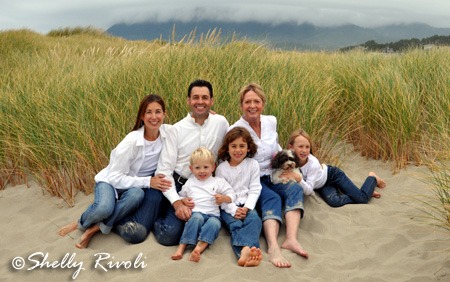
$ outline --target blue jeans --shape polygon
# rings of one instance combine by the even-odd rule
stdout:
[[[115,189],[109,184],[105,182],[98,182],[95,187],[94,194],[94,201],[81,216],[79,221],[78,228],[83,231],[95,224],[99,223],[100,229],[103,234],[109,234],[114,224],[139,206],[144,196],[144,192],[139,188],[132,188],[120,191],[119,192],[119,198],[116,202],[115,193]]]
[[[153,230],[155,221],[158,217],[162,200],[164,197],[161,191],[151,188],[147,189],[144,189],[144,198],[142,202],[135,212],[131,213],[118,222],[117,223],[114,231],[126,241],[133,244],[137,244],[143,242],[147,237],[149,233]]]
[[[171,246],[178,245],[184,228],[185,222],[181,220],[176,216],[175,211],[173,207],[167,198],[163,197],[161,205],[160,214],[154,225],[154,235],[157,241],[161,244],[167,246]],[[177,192],[181,191],[182,185],[176,181],[175,182]]]
[[[291,181],[285,184],[281,183],[275,184],[272,183],[269,176],[264,176],[260,178],[262,188],[261,193],[257,203],[257,205],[261,211],[262,222],[268,219],[274,219],[282,223],[282,209],[285,213],[294,210],[299,209],[301,213],[301,217],[303,217],[304,210],[303,205],[303,188],[297,183]]]
[[[339,207],[348,204],[367,204],[371,197],[377,184],[376,178],[372,176],[368,176],[360,189],[351,181],[341,169],[333,166],[328,166],[327,176],[327,180],[325,184],[322,188],[315,190],[319,193],[326,203],[332,207]]]
[[[252,247],[254,246],[258,248],[260,247],[259,243],[259,239],[262,227],[262,222],[256,210],[249,210],[247,214],[245,219],[242,220],[234,218],[234,217],[225,211],[221,210],[221,218],[224,223],[226,228],[229,232],[231,236],[231,242],[232,248],[237,257],[239,258],[243,247],[247,246]]]
[[[196,245],[198,241],[202,241],[207,243],[211,245],[215,240],[218,236],[221,226],[221,222],[219,217],[211,215],[204,214],[200,212],[193,212],[190,218],[186,223],[180,240],[180,244]]]

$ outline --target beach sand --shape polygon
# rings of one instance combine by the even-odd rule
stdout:
[[[73,279],[83,281],[281,281],[450,281],[450,233],[432,226],[429,220],[421,218],[424,214],[418,209],[420,205],[416,199],[433,193],[431,188],[426,182],[426,177],[430,174],[427,168],[412,166],[396,174],[392,173],[389,164],[366,159],[352,152],[344,160],[344,171],[357,185],[361,185],[369,171],[374,171],[387,182],[387,187],[381,191],[381,199],[373,199],[366,205],[350,205],[332,209],[319,198],[305,197],[305,215],[301,222],[298,237],[305,250],[309,251],[309,260],[283,249],[283,254],[293,265],[287,269],[278,269],[269,262],[265,241],[261,236],[261,246],[265,255],[259,267],[250,268],[239,267],[229,244],[229,235],[223,229],[214,244],[204,252],[199,263],[188,262],[188,251],[180,262],[169,259],[177,248],[159,245],[151,233],[145,242],[135,245],[128,244],[115,234],[104,235],[98,234],[93,237],[87,249],[81,250],[74,247],[82,233],[77,230],[65,237],[60,237],[57,233],[59,228],[77,219],[93,199],[93,195],[77,194],[74,207],[70,207],[61,199],[51,196],[36,184],[7,187],[0,192],[0,281],[69,281]],[[279,241],[281,245],[285,232],[282,227]],[[122,266],[118,270],[115,266],[122,262]]]

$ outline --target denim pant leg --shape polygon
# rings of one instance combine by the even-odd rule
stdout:
[[[184,228],[185,222],[181,220],[176,216],[175,211],[173,207],[169,201],[164,197],[161,204],[161,212],[159,217],[156,221],[154,225],[154,234],[156,239],[159,243],[163,245],[168,246],[178,245]],[[175,182],[177,192],[181,191],[182,185],[176,181]]]
[[[333,166],[328,166],[328,176],[327,181],[324,187],[320,189],[319,193],[325,195],[326,199],[325,200],[329,205],[333,207],[337,207],[353,203],[364,204],[369,201],[374,189],[376,185],[376,181],[375,177],[368,177],[365,182],[363,186],[364,190],[358,188],[346,175],[342,170],[338,168]],[[334,190],[330,188],[329,187],[335,188]]]
[[[345,205],[354,203],[354,201],[347,195],[341,193],[336,187],[325,184],[325,186],[321,188],[316,190],[316,191],[329,206],[334,207],[340,207]]]
[[[203,214],[203,216],[205,219],[205,223],[201,226],[200,233],[198,239],[198,241],[202,241],[208,243],[210,246],[216,240],[219,234],[221,228],[221,224],[220,217],[211,215],[207,215]]]
[[[109,184],[105,182],[99,182],[95,184],[94,195],[94,201],[86,210],[81,216],[79,221],[78,228],[79,230],[84,231],[88,228],[95,224],[100,222],[107,218],[113,213],[116,201],[115,196],[115,191],[113,187]]]
[[[116,223],[131,212],[135,210],[141,203],[144,197],[144,191],[140,188],[130,188],[120,192],[118,196],[119,198],[116,203],[112,215],[110,216],[101,223],[100,224],[100,229],[103,234],[109,234],[115,223]]]
[[[258,248],[260,247],[259,242],[260,235],[262,227],[262,222],[256,210],[249,210],[245,219],[243,220],[237,219],[232,216],[221,209],[221,217],[225,225],[231,236],[231,243],[233,251],[239,259],[243,246],[253,247],[254,246]]]
[[[373,176],[368,176],[363,184],[361,188],[361,192],[364,193],[367,198],[367,202],[366,203],[371,199],[376,186],[377,186],[377,181],[375,177]]]
[[[300,210],[301,214],[301,217],[303,217],[304,211],[304,204],[303,189],[299,183],[291,181],[285,184],[282,183],[274,184],[268,187],[278,194],[281,198],[284,205],[283,208],[285,213],[294,210]]]
[[[262,187],[260,196],[257,202],[257,206],[261,213],[261,217],[262,221],[270,219],[274,219],[282,223],[282,201],[280,197],[276,192],[272,191],[269,187],[273,185],[268,176],[264,176],[260,179]]]
[[[196,245],[198,241],[200,231],[206,220],[207,220],[202,213],[198,212],[193,212],[190,218],[186,223],[179,243],[182,244],[192,245]]]
[[[154,235],[157,241],[161,244],[167,246],[173,246],[179,244],[180,238],[184,228],[185,222],[179,219],[176,215],[174,209],[168,200],[164,198],[162,202],[162,212],[160,216],[156,221],[154,225]]]
[[[159,215],[161,203],[164,197],[161,191],[150,188],[148,189],[144,189],[144,198],[138,208],[133,212],[129,214],[117,222],[115,230],[125,241],[135,244],[143,242],[147,237],[149,233],[153,230],[155,222]]]

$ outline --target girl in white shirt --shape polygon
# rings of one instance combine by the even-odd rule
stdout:
[[[229,204],[222,204],[221,209],[221,217],[231,235],[231,242],[232,248],[238,258],[238,266],[258,266],[262,259],[262,253],[260,249],[259,240],[262,224],[261,220],[255,208],[258,199],[261,191],[260,174],[260,170],[258,162],[252,158],[257,153],[257,146],[254,142],[249,132],[244,127],[234,127],[227,133],[219,150],[218,155],[219,160],[224,161],[216,168],[216,176],[224,178],[233,188],[236,195],[236,200]]]
[[[326,203],[333,207],[339,207],[348,204],[367,204],[371,197],[379,198],[382,195],[378,192],[374,191],[375,187],[384,188],[386,185],[385,181],[379,177],[373,172],[369,172],[368,176],[360,189],[350,180],[342,170],[335,166],[320,164],[317,158],[312,155],[312,143],[308,134],[304,130],[300,129],[293,132],[289,139],[288,148],[294,151],[300,160],[303,179],[299,182],[303,188],[305,195],[310,195],[315,190],[319,193]]]

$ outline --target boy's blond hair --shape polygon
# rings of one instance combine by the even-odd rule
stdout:
[[[215,157],[211,151],[205,147],[199,147],[191,153],[190,158],[190,165],[194,165],[196,162],[201,161],[208,161],[212,164],[214,165],[215,163]]]

